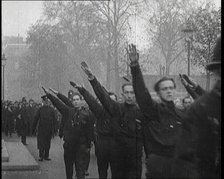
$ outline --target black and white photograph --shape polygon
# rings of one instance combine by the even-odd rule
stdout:
[[[1,0],[1,152],[2,164],[1,171],[2,179],[143,179],[168,178],[191,179],[202,178],[221,179],[221,0],[46,0],[40,1],[32,0]]]

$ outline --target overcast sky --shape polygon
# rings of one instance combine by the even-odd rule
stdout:
[[[19,32],[19,34],[24,37],[26,36],[26,32],[31,24],[33,24],[41,17],[42,9],[42,2],[40,1],[2,1],[2,35],[9,36],[17,36]]]
[[[30,25],[33,24],[41,17],[42,9],[42,1],[2,1],[2,30],[3,36],[16,36],[20,33],[20,36],[26,37],[26,33]],[[217,6],[220,7],[221,5],[221,0],[214,0]],[[206,0],[209,1],[211,0]]]

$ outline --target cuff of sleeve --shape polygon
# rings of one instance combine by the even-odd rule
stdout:
[[[91,76],[93,77],[88,77],[88,80],[91,81],[95,79],[95,76]]]
[[[137,60],[136,62],[132,62],[129,64],[131,68],[132,67],[139,66],[139,62]]]
[[[97,82],[96,77],[95,79],[95,75],[93,79],[89,79],[89,80],[91,84],[96,84]]]

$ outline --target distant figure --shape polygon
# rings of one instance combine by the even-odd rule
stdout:
[[[182,104],[184,108],[185,111],[188,110],[191,105],[193,101],[192,100],[189,96],[187,96],[182,99]]]
[[[28,135],[31,136],[32,134],[31,135],[32,131],[32,127],[33,123],[36,110],[34,104],[34,100],[30,99],[28,104],[27,111],[28,111],[29,123]]]
[[[175,106],[179,109],[183,109],[182,101],[178,98],[177,97],[174,101]]]
[[[45,96],[40,97],[43,99],[43,106],[38,109],[36,114],[35,117],[32,128],[32,132],[34,135],[37,124],[38,124],[37,137],[37,146],[39,150],[39,161],[43,161],[43,159],[47,160],[51,160],[49,157],[49,152],[51,143],[51,139],[53,135],[55,125],[56,121],[56,115],[54,110],[51,106],[50,108],[50,103],[45,94]]]
[[[5,123],[5,132],[6,136],[10,135],[8,136],[12,137],[13,127],[14,127],[13,118],[12,106],[10,102],[7,104],[5,111],[6,109],[5,114],[5,120],[6,118]]]
[[[27,145],[26,141],[26,137],[28,134],[28,125],[29,127],[28,123],[29,117],[28,118],[27,104],[26,100],[22,100],[22,105],[20,111],[20,119],[21,117],[19,124],[19,134],[21,137],[21,142],[25,145]]]

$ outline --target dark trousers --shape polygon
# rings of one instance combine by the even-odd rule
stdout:
[[[26,144],[26,135],[22,135],[21,137],[21,141],[25,146]]]
[[[5,127],[5,135],[8,136],[8,133],[11,138],[13,131],[13,125],[9,123],[10,124],[7,123]]]
[[[124,178],[131,179],[140,179],[142,174],[142,159],[143,147],[142,143],[135,143],[135,145],[131,144],[129,148],[129,144],[126,149],[122,151],[123,153],[123,158],[122,158],[124,166],[123,174]]]
[[[51,144],[51,137],[52,136],[48,135],[39,134],[37,137],[37,144],[39,151],[39,157],[42,158],[47,159],[49,156],[49,152]]]
[[[87,172],[89,167],[90,159],[90,150],[87,149],[89,148],[86,148],[85,157],[84,161],[85,159],[85,171]],[[88,150],[88,151],[87,152],[87,150]]]
[[[39,149],[39,157],[42,158],[46,159],[49,158],[49,152],[50,148],[43,148]]]
[[[112,175],[112,178],[118,178],[119,175],[118,170],[119,170],[117,166],[116,166],[118,162],[117,163],[117,158],[119,158],[120,151],[119,150],[116,145],[116,143],[112,136],[98,136],[98,138],[95,144],[95,149],[97,160],[98,170],[99,178],[102,179],[106,179],[109,166],[110,166]]]
[[[114,170],[115,175],[113,176],[112,177],[112,178],[116,178],[135,179],[139,179],[141,178],[142,170],[142,160],[143,146],[142,142],[136,142],[136,140],[128,138],[124,138],[122,143],[119,142],[115,145],[118,146],[114,149],[113,150],[114,154],[112,156],[113,164],[115,165]]]
[[[85,160],[86,154],[86,145],[84,144],[73,144],[65,142],[63,145],[64,149],[64,159],[66,171],[66,175],[67,179],[72,179],[73,177],[73,166],[75,162],[75,168],[77,179],[84,179],[85,177],[85,172],[86,164]]]
[[[147,170],[146,174],[146,178],[173,178],[172,169],[173,164],[174,160],[172,157],[160,156],[161,155],[151,154],[148,157],[147,161],[146,159],[146,166]]]

